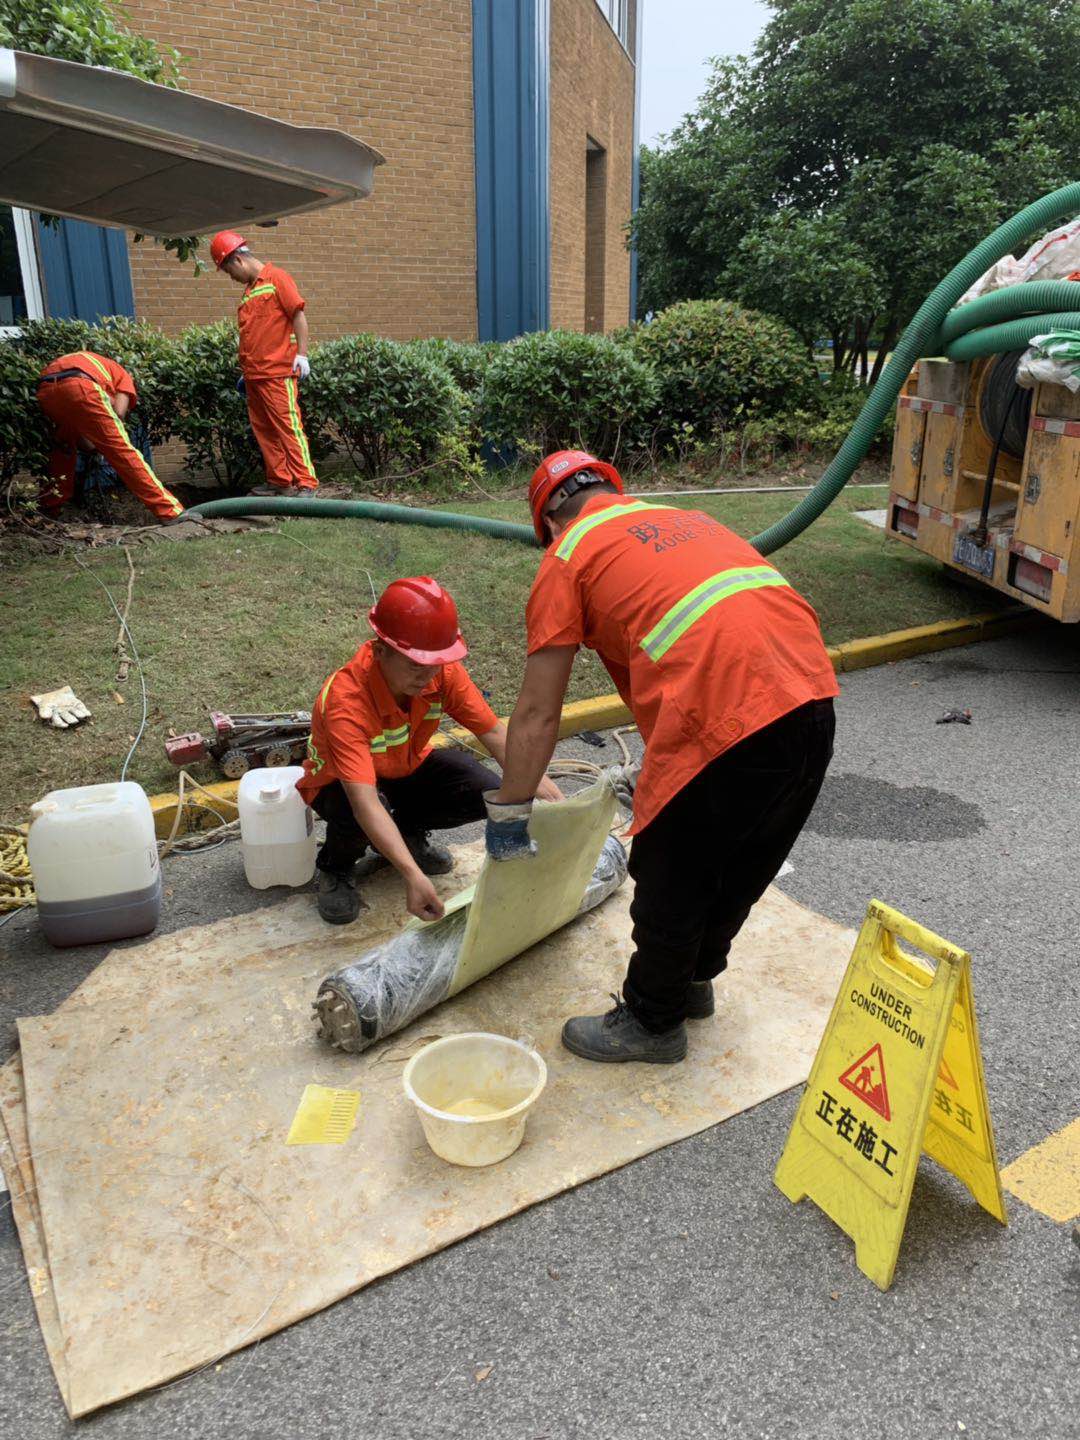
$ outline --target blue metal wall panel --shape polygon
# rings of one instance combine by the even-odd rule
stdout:
[[[64,220],[57,226],[39,223],[39,242],[48,316],[55,318],[76,318],[95,323],[101,316],[117,314],[134,315],[134,299],[124,232],[78,221]]]
[[[478,337],[482,340],[506,340],[525,332],[546,328],[549,320],[549,0],[473,0],[473,50],[477,256]]]
[[[640,203],[640,131],[642,72],[641,66],[644,0],[636,0],[635,15],[634,52],[635,78],[633,132],[632,193],[631,205],[632,214],[636,213]],[[632,322],[637,319],[638,293],[638,275],[639,259],[636,243],[631,245],[630,258],[630,280],[629,317]]]

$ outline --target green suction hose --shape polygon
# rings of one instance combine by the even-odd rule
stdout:
[[[185,514],[204,518],[259,515],[325,518],[349,517],[384,522],[405,523],[479,533],[498,538],[512,540],[538,547],[533,527],[491,518],[384,503],[356,500],[279,497],[252,497],[211,501],[191,508]]]
[[[1018,247],[1025,240],[1080,209],[1080,183],[1074,183],[1050,193],[1017,213],[983,240],[930,293],[903,334],[840,449],[813,490],[785,516],[750,542],[765,556],[787,544],[819,517],[842,489],[864,457],[879,428],[893,408],[913,365],[920,357],[942,352],[942,330],[948,313],[988,267]],[[1028,336],[1053,327],[1057,316],[1040,316]],[[1000,337],[995,337],[995,348],[1008,350],[1026,342],[1018,335],[1007,343],[998,343]],[[971,341],[973,353],[992,353],[978,350],[977,331],[972,331],[964,338]],[[1012,332],[1011,324],[992,328]],[[1029,322],[1018,321],[1014,323],[1022,330]]]
[[[1007,287],[954,309],[963,294],[991,266],[1031,236],[1080,210],[1080,183],[1073,183],[1046,195],[1007,220],[974,248],[930,293],[903,334],[843,444],[815,487],[785,516],[750,542],[765,556],[789,543],[821,515],[850,479],[895,403],[915,362],[921,357],[944,353],[949,360],[962,361],[1024,347],[1033,336],[1052,329],[1080,329],[1080,284],[1071,281],[1037,282]],[[357,500],[269,498],[220,500],[193,507],[193,516],[263,515],[329,518],[342,516],[470,531],[537,546],[532,527],[488,518]]]

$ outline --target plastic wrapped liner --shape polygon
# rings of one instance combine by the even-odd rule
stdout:
[[[321,1035],[336,1047],[357,1053],[398,1031],[457,991],[462,946],[469,918],[469,905],[465,903],[439,923],[405,930],[322,981],[315,1004],[321,1024]],[[611,835],[604,842],[576,914],[582,915],[597,907],[624,883],[627,875],[627,855],[620,841]],[[533,862],[523,860],[504,863],[522,867]]]

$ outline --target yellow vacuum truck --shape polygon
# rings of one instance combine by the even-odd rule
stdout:
[[[1041,384],[1028,391],[1015,384],[1017,352],[961,363],[940,359],[921,359],[912,370],[897,405],[886,525],[888,535],[995,589],[1065,622],[1080,621],[1080,395],[1061,385]]]

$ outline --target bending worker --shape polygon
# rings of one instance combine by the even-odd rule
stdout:
[[[460,662],[467,653],[452,596],[430,577],[398,579],[388,586],[368,616],[376,638],[362,645],[352,659],[325,682],[313,707],[311,741],[298,791],[327,823],[326,839],[317,856],[319,914],[330,924],[344,924],[356,919],[360,908],[354,866],[370,846],[398,870],[406,884],[408,912],[424,921],[441,918],[444,908],[427,876],[449,873],[453,864],[450,851],[430,841],[429,830],[451,828],[484,818],[483,794],[499,785],[496,774],[464,750],[432,749],[429,743],[444,713],[468,728],[500,765],[505,753],[506,732]],[[555,784],[541,775],[530,792],[551,800],[563,798]]]
[[[224,230],[213,237],[210,249],[216,267],[245,288],[238,308],[239,356],[250,423],[263,457],[267,484],[251,491],[255,494],[297,494],[317,489],[318,482],[311,460],[299,402],[298,382],[309,377],[308,328],[304,300],[289,272],[254,257],[242,235]]]
[[[575,652],[581,644],[598,652],[646,743],[639,775],[619,768],[615,777],[632,803],[633,953],[616,1007],[605,1015],[573,1018],[564,1025],[563,1044],[578,1056],[599,1061],[679,1062],[688,1050],[685,1020],[714,1013],[712,979],[724,970],[732,940],[785,859],[812,809],[832,753],[836,681],[813,610],[752,546],[707,514],[625,499],[619,472],[582,451],[549,455],[532,477],[530,503],[537,536],[548,547],[535,579],[526,612],[528,657],[521,691],[509,724],[502,786],[488,797],[487,846],[494,859],[529,855],[527,827],[533,792],[551,757]]]
[[[131,441],[124,420],[137,403],[137,391],[131,374],[112,359],[89,351],[66,353],[46,366],[38,380],[37,401],[55,427],[49,461],[49,481],[41,487],[40,500],[42,511],[55,518],[74,494],[77,452],[99,453],[112,467],[123,484],[163,522],[170,523],[184,513],[182,504],[160,481],[139,449]]]

